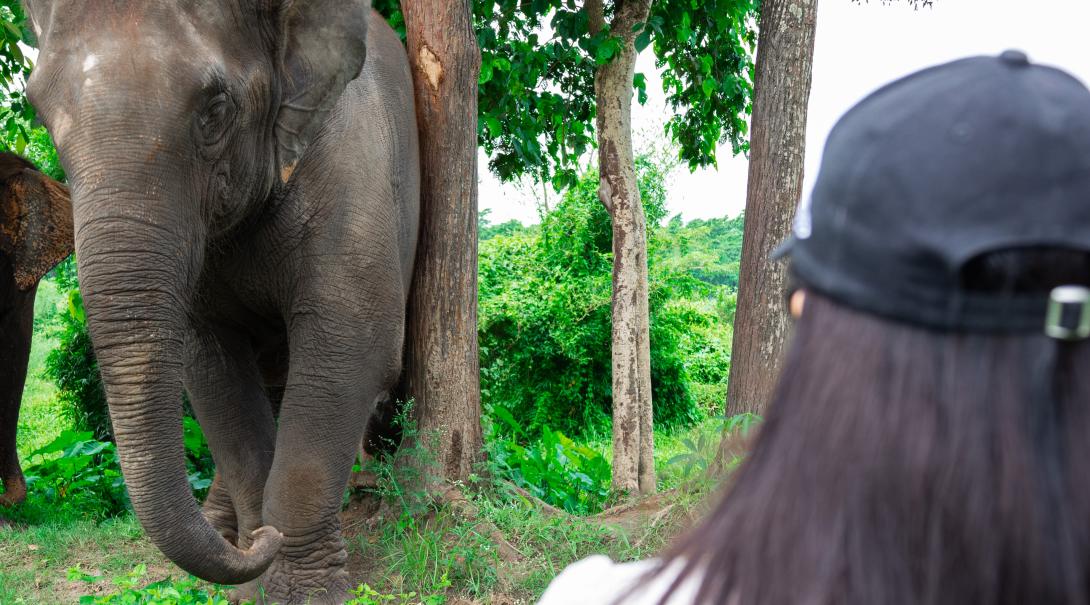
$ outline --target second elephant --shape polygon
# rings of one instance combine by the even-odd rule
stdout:
[[[22,501],[27,492],[16,449],[17,426],[31,345],[34,304],[37,286],[43,275],[72,252],[73,242],[71,207],[67,188],[36,170],[34,166],[19,156],[9,153],[0,153],[0,476],[5,490],[0,495],[0,506],[11,506]]]

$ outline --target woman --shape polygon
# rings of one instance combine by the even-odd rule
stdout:
[[[829,137],[812,199],[799,213],[794,236],[785,247],[798,288],[791,296],[796,332],[760,436],[714,513],[660,561],[616,566],[602,557],[578,563],[558,577],[543,598],[543,605],[566,603],[783,605],[1010,604],[1090,604],[1090,343],[1090,91],[1062,71],[1030,64],[1023,53],[1009,51],[997,58],[977,57],[927,69],[882,88],[844,115]]]

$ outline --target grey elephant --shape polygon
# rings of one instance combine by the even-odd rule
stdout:
[[[242,586],[237,598],[263,598],[274,603],[343,603],[347,594],[346,554],[337,516],[358,444],[377,401],[387,398],[399,375],[419,216],[419,155],[411,77],[405,51],[397,36],[364,0],[290,0],[142,1],[26,0],[27,15],[39,41],[40,57],[28,85],[28,96],[53,137],[71,187],[80,282],[91,336],[105,387],[120,459],[134,510],[151,540],[178,566],[206,580]],[[210,444],[219,475],[205,515],[187,486],[181,428],[183,384]],[[278,419],[274,420],[265,386],[283,387]]]
[[[34,166],[19,156],[6,152],[0,154],[0,477],[5,491],[0,495],[0,506],[12,506],[21,502],[26,496],[26,485],[19,462],[16,446],[17,427],[31,344],[34,302],[39,281],[52,267],[71,254],[73,245],[71,208],[67,187],[36,170]]]

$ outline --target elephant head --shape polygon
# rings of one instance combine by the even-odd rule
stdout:
[[[3,483],[4,493],[0,495],[0,506],[12,506],[25,499],[26,489],[16,450],[17,423],[31,342],[35,288],[44,274],[73,251],[71,207],[67,188],[39,172],[25,159],[10,153],[0,153],[0,369],[0,436],[0,479]]]
[[[318,135],[346,86],[363,68],[368,0],[226,0],[144,1],[26,0],[27,14],[39,40],[40,56],[28,85],[28,95],[54,140],[71,185],[80,282],[90,331],[108,399],[121,463],[135,512],[152,541],[180,567],[204,579],[234,585],[261,575],[279,549],[280,534],[270,527],[257,530],[251,548],[242,551],[221,537],[205,520],[187,485],[181,430],[181,356],[206,255],[241,225],[260,216]]]

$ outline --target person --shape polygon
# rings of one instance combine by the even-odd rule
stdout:
[[[828,138],[815,188],[797,216],[793,236],[783,248],[797,289],[790,297],[798,322],[762,428],[725,496],[702,523],[658,560],[618,565],[601,556],[574,564],[553,581],[540,604],[711,605],[1087,604],[1090,600],[1090,251],[1090,90],[1063,71],[1030,63],[1025,54],[1011,50],[998,57],[969,58],[923,70],[877,90],[842,117]]]

